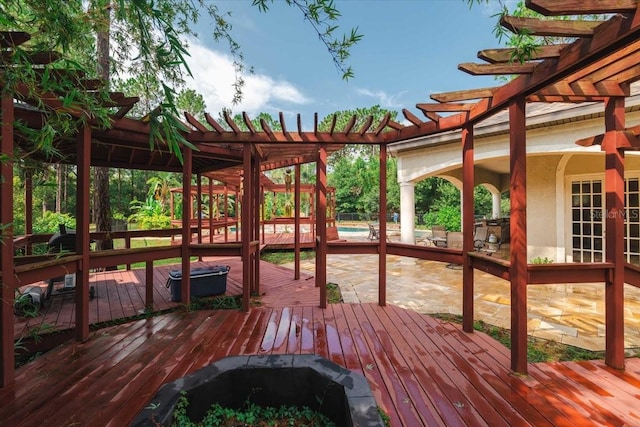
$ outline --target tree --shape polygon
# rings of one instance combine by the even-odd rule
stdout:
[[[9,57],[0,58],[0,62],[10,62],[12,67],[2,67],[5,90],[15,93],[19,83],[24,84],[34,93],[44,90],[60,94],[65,105],[86,112],[105,127],[109,126],[109,109],[103,106],[108,99],[108,88],[102,87],[98,95],[78,89],[86,79],[96,77],[96,54],[93,41],[94,35],[109,29],[114,45],[110,68],[113,73],[139,76],[145,82],[159,82],[162,102],[147,115],[151,126],[151,144],[165,144],[181,159],[180,144],[188,144],[180,132],[184,128],[178,119],[176,97],[190,71],[187,65],[188,47],[183,36],[190,35],[195,36],[192,29],[204,12],[214,22],[212,36],[214,40],[226,42],[233,57],[238,76],[235,102],[240,100],[242,87],[241,73],[244,68],[244,58],[240,47],[232,37],[230,24],[215,2],[203,0],[93,0],[87,12],[83,8],[85,2],[78,0],[61,1],[55,0],[20,0],[9,2],[0,8],[0,24],[5,30],[26,31],[33,35],[32,40]],[[353,77],[353,70],[346,65],[350,48],[362,38],[355,29],[341,38],[336,36],[340,14],[331,0],[286,0],[289,6],[298,8],[320,37],[338,68],[343,71],[343,78]],[[73,134],[78,124],[87,118],[49,112],[46,126],[33,137],[34,145],[41,149],[50,149],[53,138],[63,133]],[[31,63],[27,50],[39,52],[61,51],[66,59],[44,67],[45,72]],[[254,0],[253,5],[264,11],[268,10],[269,0]],[[58,73],[57,79],[51,79],[49,70],[63,66],[68,72]]]
[[[511,61],[516,62],[523,63],[532,59],[538,49],[542,46],[553,44],[566,43],[573,41],[571,38],[542,36],[533,36],[525,29],[517,33],[513,33],[502,26],[499,21],[506,15],[523,18],[534,18],[542,20],[546,20],[550,19],[559,20],[579,19],[584,20],[601,20],[606,19],[606,15],[601,15],[593,14],[589,15],[567,16],[560,16],[548,17],[527,8],[525,1],[518,1],[510,11],[509,4],[514,2],[503,0],[494,0],[500,7],[500,12],[495,15],[498,19],[493,31],[499,42],[505,41],[505,45],[514,49],[511,55]],[[489,3],[489,0],[465,0],[471,8],[474,4]],[[505,76],[498,76],[497,79],[505,79]]]
[[[335,129],[339,131],[344,130],[353,116],[356,116],[356,121],[353,129],[359,129],[362,127],[369,116],[373,116],[373,130],[377,126],[386,114],[390,114],[391,120],[396,120],[397,115],[397,111],[392,111],[381,108],[378,104],[373,106],[365,108],[357,108],[354,110],[346,110],[338,111],[323,118],[318,125],[319,131],[330,131],[335,116],[336,118]],[[328,160],[330,168],[333,166],[333,162],[337,161],[340,157],[347,156],[355,157],[356,156],[376,156],[379,151],[378,145],[373,144],[368,145],[348,145],[331,155]]]

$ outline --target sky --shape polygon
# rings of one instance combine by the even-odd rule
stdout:
[[[500,47],[500,43],[493,33],[498,5],[494,0],[470,8],[465,0],[334,0],[341,14],[339,31],[347,33],[356,26],[364,38],[352,48],[347,64],[353,67],[355,76],[345,82],[312,26],[306,22],[298,9],[289,6],[282,0],[275,0],[265,14],[247,0],[215,0],[221,12],[230,12],[231,34],[241,47],[246,65],[255,72],[243,76],[245,83],[242,102],[232,106],[234,74],[231,56],[227,45],[213,42],[211,22],[204,17],[195,29],[199,38],[189,40],[189,63],[194,79],[188,85],[203,95],[209,113],[215,118],[223,108],[230,108],[234,114],[247,112],[251,118],[264,111],[276,118],[282,111],[289,129],[295,128],[297,114],[301,115],[304,130],[312,130],[314,113],[318,113],[319,120],[337,111],[377,106],[398,112],[397,121],[405,122],[400,110],[407,108],[419,117],[424,117],[416,107],[417,103],[431,102],[429,94],[500,85],[492,76],[472,76],[457,69],[458,64],[466,62],[483,62],[477,59],[478,50]]]

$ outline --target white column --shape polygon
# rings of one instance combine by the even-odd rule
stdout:
[[[499,193],[491,193],[492,195],[492,218],[498,218],[500,217],[501,209],[501,194]]]
[[[415,183],[411,182],[400,182],[400,217],[401,239],[401,243],[415,244],[415,195],[414,191],[415,187]]]

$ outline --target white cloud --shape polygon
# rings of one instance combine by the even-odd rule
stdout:
[[[191,56],[186,58],[194,78],[187,85],[200,93],[204,98],[209,113],[214,117],[224,108],[230,108],[235,112],[245,111],[249,114],[255,116],[261,112],[275,109],[274,105],[287,104],[305,105],[312,101],[290,82],[283,80],[277,80],[265,74],[243,74],[244,83],[242,101],[237,105],[231,105],[235,91],[233,84],[236,78],[232,58],[227,54],[212,50],[195,40],[189,40],[189,51]]]
[[[374,91],[367,89],[357,89],[357,93],[364,96],[375,98],[378,100],[377,102],[381,107],[386,108],[400,108],[404,105],[398,100],[407,92],[405,91],[401,92],[395,95],[391,95],[382,90]]]

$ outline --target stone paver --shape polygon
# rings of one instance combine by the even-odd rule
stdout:
[[[583,284],[534,285],[528,287],[528,334],[535,336],[577,346],[591,350],[605,350],[604,325],[604,283]],[[423,313],[447,313],[460,315],[462,311],[462,271],[448,267],[443,263],[387,255],[387,302]],[[328,255],[327,281],[339,284],[345,303],[376,302],[378,298],[378,255]],[[475,275],[475,318],[500,327],[510,328],[510,287],[509,282],[476,270]],[[625,284],[625,348],[640,348],[640,289]],[[315,268],[314,260],[301,261],[301,268],[312,275]]]

